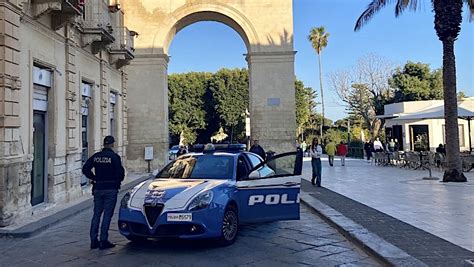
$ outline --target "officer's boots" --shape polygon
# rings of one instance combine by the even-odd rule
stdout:
[[[116,245],[112,243],[107,240],[108,241],[100,241],[99,249],[104,250],[102,249],[107,249],[115,247]]]

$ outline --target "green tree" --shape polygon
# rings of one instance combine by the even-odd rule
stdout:
[[[248,109],[249,101],[249,96],[248,87],[249,89],[248,72],[246,69],[222,69],[215,73],[209,83],[209,89],[212,94],[216,104],[215,109],[219,116],[226,132],[229,134],[231,142],[237,137],[237,139],[243,139],[245,132],[245,113]]]
[[[390,86],[395,90],[392,102],[412,101],[425,100],[442,99],[443,95],[442,86],[442,74],[441,70],[430,71],[431,70],[428,64],[409,62],[402,68],[397,68],[395,72],[389,80]]]
[[[299,136],[304,132],[304,128],[310,120],[310,117],[314,110],[315,105],[314,101],[316,94],[311,87],[305,87],[303,82],[299,80],[295,80],[295,90],[296,112],[296,120],[298,129],[297,130]]]
[[[463,91],[459,91],[457,95],[459,101],[460,100],[461,100],[468,97]]]
[[[311,43],[313,47],[318,55],[319,74],[320,86],[321,99],[322,113],[322,118],[325,118],[324,102],[323,87],[322,77],[322,73],[321,54],[323,49],[327,46],[329,37],[329,33],[325,32],[325,27],[315,27],[310,30],[310,34],[308,35],[308,39]],[[324,120],[322,120],[321,129],[321,138],[322,136],[322,129],[324,126]]]
[[[197,134],[197,130],[206,128],[206,124],[205,120],[206,114],[204,107],[206,90],[208,81],[211,77],[211,73],[204,73],[192,72],[190,73],[169,75],[168,81],[169,91],[169,127],[171,134],[178,135],[180,144],[191,144],[195,142]]]
[[[434,27],[437,35],[443,46],[443,83],[446,131],[445,132],[446,140],[449,140],[446,145],[446,156],[447,167],[443,176],[443,182],[465,182],[468,180],[462,172],[462,163],[460,155],[459,143],[458,122],[456,83],[456,75],[454,45],[461,29],[463,2],[466,2],[470,10],[470,20],[474,19],[474,0],[431,0],[434,13]],[[398,16],[408,8],[416,11],[418,7],[418,0],[394,0],[390,1],[382,0],[373,0],[359,18],[356,23],[355,30],[357,31],[375,15],[380,10],[389,3],[396,2],[395,15]]]

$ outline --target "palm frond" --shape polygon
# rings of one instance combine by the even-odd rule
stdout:
[[[398,0],[396,5],[395,12],[395,16],[397,17],[400,15],[408,8],[413,11],[417,11],[419,7],[419,1],[417,0]]]
[[[466,3],[468,7],[469,11],[468,10],[469,14],[468,13],[469,20],[470,22],[474,21],[474,0],[465,0]]]
[[[394,1],[392,0],[373,0],[368,6],[367,8],[361,15],[358,19],[355,26],[354,31],[358,31],[359,30],[380,10],[388,4],[388,3]]]

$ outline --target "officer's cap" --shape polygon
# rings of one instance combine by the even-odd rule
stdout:
[[[105,144],[103,145],[109,145],[115,143],[115,140],[113,136],[106,136],[104,139],[103,143]]]

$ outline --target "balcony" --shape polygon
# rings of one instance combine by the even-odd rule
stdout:
[[[105,50],[109,44],[113,43],[115,40],[113,29],[112,15],[109,11],[109,7],[107,2],[103,0],[97,1],[91,1],[87,3],[85,13],[85,17],[81,24],[82,24],[83,34],[83,48],[91,44],[91,49],[93,54],[95,54],[102,50]]]
[[[82,15],[84,11],[84,0],[32,0],[33,8],[33,13],[36,18],[38,18],[47,14],[51,14],[51,25],[54,30],[58,30],[59,29],[69,22],[73,22],[76,17]]]
[[[128,65],[134,57],[134,38],[139,35],[136,31],[131,31],[126,27],[119,27],[114,30],[116,41],[112,45],[109,51],[111,58],[111,63],[117,65],[115,66],[119,69],[126,65]]]

